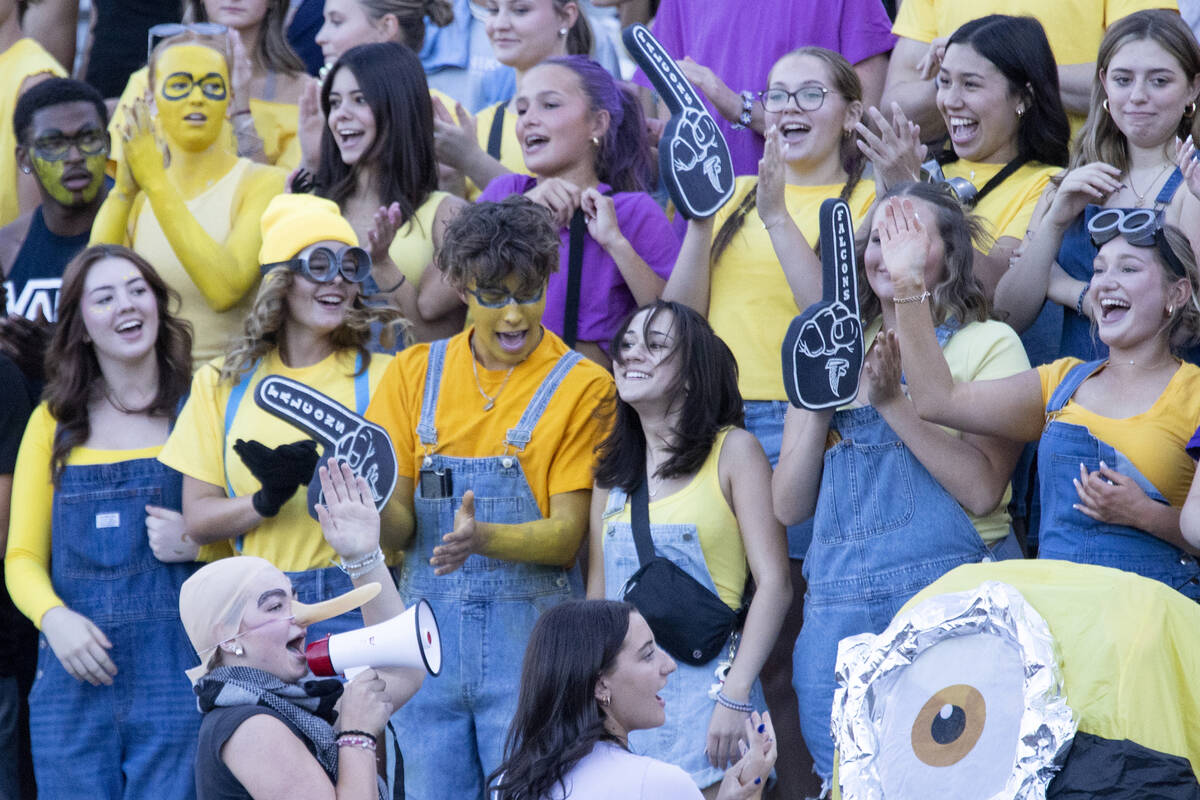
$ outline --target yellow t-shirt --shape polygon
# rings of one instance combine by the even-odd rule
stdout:
[[[983,322],[973,322],[964,326],[952,336],[942,351],[955,382],[1001,379],[1028,370],[1030,366],[1023,346],[1016,332],[1005,323],[990,320]],[[985,543],[990,545],[1008,535],[1010,528],[1010,517],[1007,507],[1011,497],[1011,484],[1007,484],[996,510],[987,515],[977,516],[963,509]],[[883,318],[877,317],[868,327],[863,336],[868,348],[881,330]],[[961,438],[963,433],[942,426],[949,433]]]
[[[1050,166],[1037,162],[1031,162],[1022,166],[985,196],[972,211],[988,223],[988,232],[995,238],[1008,237],[1023,240],[1036,204],[1052,176],[1062,171],[1060,167]],[[947,178],[960,177],[970,181],[978,190],[1003,169],[1004,164],[984,164],[960,159],[944,166],[943,171]]]
[[[236,383],[218,382],[221,359],[205,365],[194,374],[190,396],[158,460],[187,476],[226,489],[226,474],[236,496],[252,494],[262,487],[232,448],[237,439],[255,440],[269,447],[311,438],[306,432],[260,408],[252,396],[259,380],[269,375],[281,375],[312,387],[354,411],[355,407],[355,384],[353,375],[356,353],[352,350],[341,350],[314,365],[300,368],[287,367],[274,349],[264,357],[242,399],[228,436],[224,433],[226,404]],[[301,486],[274,517],[266,520],[244,535],[242,554],[262,557],[286,572],[329,567],[336,553],[325,543],[318,523],[309,516],[306,505],[306,487]],[[392,357],[373,353],[368,368],[368,385],[374,393]]]
[[[787,396],[783,382],[780,351],[788,326],[800,312],[758,212],[756,208],[749,213],[712,270],[708,322],[735,354],[739,370],[739,387],[744,400],[785,400]],[[816,245],[819,234],[819,206],[825,199],[838,197],[844,185],[786,186],[786,202],[789,212],[810,245]],[[734,195],[715,216],[714,235],[757,183],[756,176],[743,176],[736,179]],[[861,181],[848,201],[855,226],[861,223],[875,198],[875,185],[869,181]]]
[[[1183,507],[1197,465],[1186,452],[1186,444],[1200,423],[1200,367],[1184,362],[1172,377],[1163,393],[1147,411],[1124,419],[1104,417],[1083,407],[1073,399],[1067,402],[1055,419],[1060,422],[1085,426],[1093,436],[1120,451],[1159,491],[1175,508]],[[1037,368],[1041,382],[1043,407],[1071,368],[1082,362],[1076,358],[1063,358]]]
[[[57,423],[43,402],[33,412],[23,435],[13,478],[13,498],[20,498],[12,504],[5,565],[6,580],[9,592],[18,608],[38,626],[46,611],[64,604],[53,589],[50,576],[51,533],[54,488],[51,478],[51,461]],[[68,453],[66,464],[70,466],[110,464],[159,456],[162,446],[124,450],[103,450],[76,446]],[[198,560],[210,561],[228,554],[227,547],[216,545],[203,547]]]
[[[507,110],[502,123],[502,132],[499,162],[513,173],[532,175],[524,163],[523,150],[517,137],[515,127],[517,115]],[[502,103],[483,108],[475,116],[477,142],[480,148],[487,152],[493,120],[498,109],[508,104]],[[485,187],[478,187],[468,178],[467,183],[467,199],[473,202]]]
[[[719,457],[730,428],[725,428],[717,434],[707,459],[689,483],[682,489],[663,499],[648,503],[651,525],[695,524],[705,563],[721,600],[734,610],[740,609],[748,571],[744,546],[739,525],[722,491],[718,470]],[[606,529],[612,521],[631,523],[631,503],[628,499],[621,511],[606,519]]]
[[[0,80],[0,154],[4,154],[0,161],[0,227],[8,224],[17,218],[20,213],[17,189],[17,167],[14,152],[17,142],[12,123],[15,107],[29,77],[47,72],[58,77],[68,77],[67,73],[51,54],[32,38],[21,38],[0,55],[0,76],[8,76]]]
[[[559,337],[543,328],[543,338],[530,356],[512,371],[503,387],[507,370],[492,371],[478,365],[479,383],[490,396],[499,392],[492,409],[485,412],[473,372],[469,341],[473,328],[449,339],[444,365],[435,424],[438,436],[434,452],[451,457],[478,458],[504,455],[506,431],[516,425],[541,381],[568,348]],[[592,488],[593,452],[605,432],[605,422],[595,412],[614,393],[613,380],[604,369],[585,358],[567,373],[532,433],[531,440],[517,457],[544,518],[549,516],[549,499],[554,495]],[[425,451],[415,430],[420,417],[428,358],[429,344],[416,344],[399,353],[383,377],[378,391],[374,394],[366,417],[387,429],[396,451],[399,476],[416,479]]]
[[[1042,24],[1056,61],[1060,66],[1093,62],[1107,27],[1121,18],[1137,11],[1155,8],[1179,9],[1175,0],[1021,0],[905,0],[900,5],[892,30],[894,34],[926,44],[939,37],[948,37],[966,22],[993,13],[1034,17]],[[1071,114],[1072,136],[1081,126],[1085,117]]]
[[[300,165],[301,149],[298,135],[299,121],[299,109],[297,104],[250,98],[249,106],[258,136],[262,139],[265,157],[269,163],[290,170]],[[120,132],[135,99],[148,96],[148,67],[142,67],[131,75],[112,114],[108,128],[111,140],[110,161],[119,162],[124,148]],[[237,153],[236,139],[232,124],[227,120],[223,123],[222,136],[230,152]]]
[[[397,231],[389,250],[389,256],[412,286],[417,287],[425,269],[432,261],[434,254],[433,226],[436,215],[442,201],[449,195],[442,191],[433,191],[415,212],[410,220]]]

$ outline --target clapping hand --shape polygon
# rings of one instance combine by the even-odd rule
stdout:
[[[311,440],[303,440],[270,448],[257,441],[238,439],[232,447],[251,473],[260,481],[262,488],[252,496],[255,511],[265,518],[274,517],[286,501],[291,498],[299,486],[310,481],[318,460],[317,444]]]
[[[358,560],[379,548],[380,528],[380,517],[373,500],[369,485],[362,477],[356,476],[348,464],[331,458],[319,468],[319,478],[325,503],[316,505],[317,517],[326,540],[344,562]]]

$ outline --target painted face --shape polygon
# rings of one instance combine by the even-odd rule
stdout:
[[[1094,262],[1094,271],[1089,290],[1094,307],[1098,310],[1097,323],[1099,336],[1103,342],[1111,347],[1131,347],[1141,344],[1160,332],[1166,321],[1167,304],[1179,305],[1188,299],[1187,280],[1168,277],[1156,248],[1134,246],[1119,235],[1101,247]]]
[[[95,107],[88,101],[73,101],[43,108],[34,113],[30,126],[29,145],[25,150],[29,165],[34,171],[43,189],[53,200],[66,207],[83,207],[95,200],[103,184],[109,149],[108,137]]]
[[[373,144],[376,134],[376,122],[373,111],[359,88],[356,76],[349,68],[343,66],[337,70],[330,85],[328,125],[344,163],[350,165],[357,163]]]
[[[181,44],[172,46],[160,52],[155,63],[156,85],[156,109],[165,135],[172,144],[193,152],[205,150],[215,142],[220,134],[229,101],[229,78],[227,64],[222,54],[211,48],[201,45]]]
[[[324,22],[315,38],[316,44],[321,48],[325,64],[332,64],[348,50],[358,45],[389,41],[386,31],[376,21],[372,20],[358,0],[327,0],[324,4]]]
[[[466,292],[464,298],[476,327],[471,342],[477,359],[488,370],[506,369],[523,362],[534,350],[542,339],[541,320],[546,301],[544,284],[534,301],[526,288],[521,287],[518,277],[514,274],[508,276],[500,287],[479,287],[472,283],[469,289],[479,293],[487,299],[487,295],[508,293],[509,297],[500,308],[484,305],[472,291]],[[527,299],[532,302],[518,303],[517,299]]]
[[[883,223],[883,213],[876,213],[872,225],[867,247],[863,254],[863,258],[867,279],[876,296],[883,302],[890,302],[895,296],[890,276],[881,256],[879,228]],[[942,280],[945,270],[945,253],[944,244],[936,223],[937,217],[937,209],[929,203],[916,197],[909,197],[920,218],[930,230],[932,245],[926,262],[924,276],[926,287],[931,288]]]
[[[1166,49],[1152,39],[1141,39],[1126,43],[1114,53],[1107,68],[1101,76],[1113,121],[1132,144],[1142,147],[1157,147],[1173,138],[1188,103],[1196,98],[1200,80],[1189,81],[1180,64]]]
[[[577,75],[569,68],[558,65],[541,65],[523,75],[515,101],[517,113],[516,134],[521,143],[527,168],[540,177],[554,177],[576,165],[582,160],[592,158],[592,137],[603,137],[608,128],[608,114],[591,111],[589,98],[584,92]]]
[[[346,316],[359,292],[358,284],[345,281],[340,273],[331,283],[318,283],[297,273],[287,295],[288,318],[287,323],[289,330],[305,329],[318,337],[327,336],[344,323]],[[297,255],[306,256],[318,247],[325,247],[338,252],[347,245],[342,241],[322,241],[304,248]]]
[[[839,159],[843,137],[854,128],[861,115],[861,104],[848,101],[836,89],[827,64],[815,56],[803,54],[785,56],[774,65],[769,76],[767,89],[799,93],[806,89],[820,91],[823,97],[815,110],[803,110],[795,97],[788,97],[781,111],[764,112],[766,125],[778,127],[782,137],[784,160],[795,169],[805,171],[822,167],[832,159]],[[809,108],[816,103],[804,102]]]
[[[257,29],[265,18],[268,8],[269,0],[204,0],[204,7],[209,21],[226,26],[235,30]]]
[[[231,656],[227,649],[222,658],[224,662],[261,669],[288,683],[298,682],[309,672],[304,653],[304,643],[306,628],[296,625],[293,618],[292,603],[294,591],[288,578],[277,570],[264,569],[260,576],[248,590],[252,598],[243,617],[236,642],[242,646],[243,656]]]
[[[680,370],[674,326],[674,314],[669,311],[660,311],[651,319],[652,308],[637,313],[631,321],[622,339],[613,366],[617,390],[621,399],[636,407],[640,402],[673,401],[668,396]]]
[[[665,687],[669,675],[676,670],[676,664],[666,652],[658,648],[648,624],[638,612],[632,612],[630,618],[627,633],[611,671],[598,681],[597,695],[609,697],[609,703],[601,706],[610,721],[621,733],[658,727],[665,723],[665,701],[657,694]]]
[[[484,0],[480,12],[486,19],[485,29],[497,61],[520,70],[529,69],[547,58],[565,53],[565,37],[559,35],[559,30],[568,26],[568,17],[555,8],[554,0]]]
[[[94,262],[84,280],[82,299],[82,316],[85,330],[100,361],[131,363],[153,355],[158,336],[159,320],[157,301],[149,285],[137,267],[123,258],[111,257]]]
[[[967,44],[953,44],[947,50],[937,77],[936,103],[948,130],[955,151],[960,158],[983,163],[1006,163],[1016,156],[1019,121],[1018,108],[1024,113],[1025,102],[1010,90],[1009,81],[992,63]]]

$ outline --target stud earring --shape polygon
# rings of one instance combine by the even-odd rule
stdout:
[[[596,136],[591,137],[591,142],[594,147],[599,148],[601,144],[600,139]]]
[[[239,644],[234,647],[234,655],[239,656],[239,657],[244,655],[244,648]]]
[[[603,695],[599,700],[600,704],[604,706],[608,706],[611,701],[611,695]]]
[[[560,38],[564,38],[567,36],[568,30],[565,26],[559,29],[558,34]]]
[[[27,167],[22,167],[22,171],[24,174],[28,174],[32,173],[30,167],[25,166]]]
[[[1022,117],[1025,112],[1025,108],[1023,106],[1019,106],[1016,110],[1016,114],[1018,118]]]
[[[1168,305],[1166,311],[1167,309],[1167,315],[1169,316],[1173,315],[1174,310],[1174,306],[1172,305]]]

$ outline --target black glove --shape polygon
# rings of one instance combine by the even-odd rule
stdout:
[[[255,511],[265,518],[274,517],[285,502],[293,496],[300,485],[309,483],[319,459],[317,444],[311,440],[303,440],[270,448],[257,441],[238,439],[232,447],[249,470],[261,482],[261,489],[252,496],[252,503]]]

